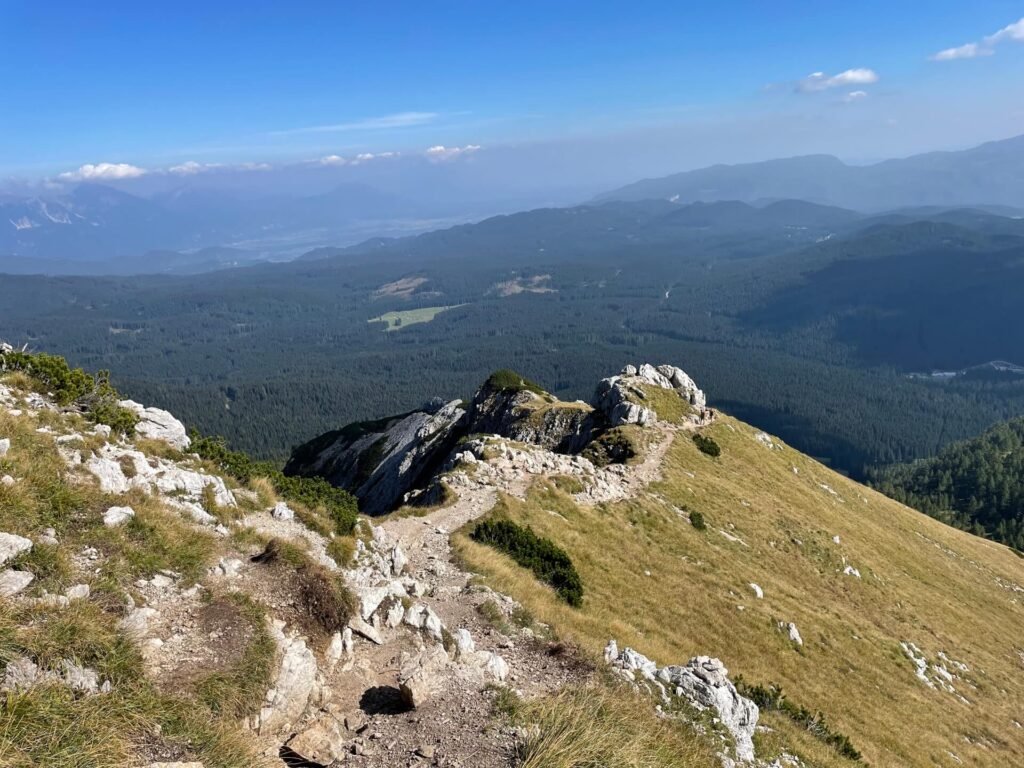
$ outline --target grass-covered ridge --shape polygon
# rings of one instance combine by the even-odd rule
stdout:
[[[724,415],[702,431],[723,449],[713,462],[684,434],[677,435],[665,459],[663,480],[623,502],[581,506],[553,483],[539,482],[524,502],[508,496],[499,503],[501,515],[551,541],[567,553],[588,589],[584,605],[572,609],[547,590],[537,589],[533,575],[462,531],[454,537],[456,551],[469,568],[485,575],[490,585],[520,601],[531,614],[598,658],[610,636],[666,665],[705,653],[716,656],[751,686],[777,685],[815,720],[820,712],[836,740],[829,744],[781,708],[763,712],[762,722],[775,732],[758,734],[761,757],[787,747],[817,767],[848,768],[854,764],[841,739],[845,737],[872,767],[919,768],[957,764],[950,752],[967,764],[991,768],[1024,763],[1024,731],[1017,727],[1024,688],[1019,652],[1024,631],[1024,562],[1005,547],[952,529],[841,476],[778,441],[770,449],[756,439],[757,430]],[[943,665],[955,676],[953,693],[922,682],[900,642],[915,643],[933,665]],[[796,623],[804,643],[797,647],[779,628],[779,622]],[[706,529],[690,524],[693,510],[699,511]],[[764,599],[756,598],[751,583],[763,589]],[[938,654],[968,666],[964,672]]]

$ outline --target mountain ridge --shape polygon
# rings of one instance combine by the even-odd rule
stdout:
[[[1024,135],[990,142],[965,150],[927,153],[860,166],[847,164],[832,155],[811,155],[734,165],[718,165],[635,182],[597,196],[595,201],[657,199],[674,199],[684,202],[728,198],[750,201],[768,197],[792,197],[869,212],[918,205],[968,206],[977,205],[1005,205],[1019,210],[1024,207],[1024,192],[1020,191],[1024,173],[1024,139]]]

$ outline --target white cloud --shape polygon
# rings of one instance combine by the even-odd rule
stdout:
[[[334,154],[320,158],[319,163],[325,166],[343,166],[348,162],[344,157]]]
[[[942,50],[932,55],[930,59],[934,61],[949,61],[963,59],[970,59],[994,54],[996,46],[1004,42],[1024,42],[1024,17],[977,42],[970,42],[963,45]]]
[[[217,168],[222,166],[218,164],[202,164],[195,161],[187,161],[179,165],[173,166],[168,169],[169,173],[177,175],[193,175]]]
[[[443,145],[436,145],[428,148],[425,152],[426,156],[433,160],[445,160],[466,154],[470,154],[477,151],[481,148],[480,145],[474,145],[470,144],[462,147],[447,147]]]
[[[991,56],[994,52],[992,49],[977,43],[968,43],[964,45],[940,51],[930,57],[933,61],[945,61],[975,58],[981,56]]]
[[[385,152],[375,153],[360,153],[349,162],[353,165],[358,165],[369,161],[393,158],[398,156],[399,152],[389,151]]]
[[[843,97],[843,101],[846,103],[851,103],[862,100],[868,96],[867,92],[863,90],[856,90],[850,92]]]
[[[271,135],[280,136],[309,133],[317,133],[384,130],[403,128],[427,124],[437,119],[439,114],[431,112],[404,112],[395,114],[335,124],[311,126],[271,132]]]
[[[136,178],[147,173],[145,169],[126,163],[100,163],[96,164],[84,164],[74,171],[59,174],[59,179],[66,181],[83,181],[114,180]]]
[[[994,34],[986,37],[984,42],[992,46],[1004,41],[1024,42],[1024,18],[1005,27]]]
[[[815,72],[796,83],[796,90],[803,93],[824,91],[832,88],[874,84],[879,81],[879,76],[874,70],[866,68],[855,68],[846,70],[835,75],[829,76],[822,72]]]

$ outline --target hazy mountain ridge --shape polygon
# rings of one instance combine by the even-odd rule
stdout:
[[[929,153],[862,166],[847,165],[834,156],[816,155],[729,166],[721,165],[641,181],[599,195],[597,201],[617,200],[670,199],[685,202],[736,199],[750,202],[781,197],[796,198],[869,212],[904,207],[928,205],[952,206],[1000,205],[1024,209],[1024,135],[960,151]]]

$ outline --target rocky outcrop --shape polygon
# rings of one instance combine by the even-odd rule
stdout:
[[[697,386],[690,376],[680,369],[670,365],[653,366],[648,363],[638,367],[631,365],[625,366],[619,375],[606,378],[599,383],[592,401],[594,408],[603,413],[611,427],[633,424],[643,426],[655,420],[657,415],[653,408],[645,402],[648,398],[644,389],[651,386],[676,392],[698,415],[703,413],[706,407],[706,396]]]
[[[402,502],[406,493],[426,482],[431,473],[448,454],[461,434],[460,428],[466,413],[460,400],[438,405],[433,404],[422,410],[380,421],[352,424],[340,430],[327,433],[297,448],[283,470],[289,475],[323,477],[333,485],[350,491],[359,499],[361,511],[370,515],[386,513]]]
[[[553,451],[563,453],[577,453],[588,443],[594,428],[592,409],[585,404],[563,402],[546,393],[540,393],[527,389],[504,389],[490,386],[488,381],[476,395],[471,407],[466,431],[470,434],[495,434],[520,442],[539,445]]]
[[[153,407],[147,407],[131,400],[123,400],[118,404],[123,408],[131,411],[139,417],[135,429],[136,433],[143,437],[163,441],[180,450],[185,450],[190,446],[191,441],[183,424],[167,411]]]
[[[647,685],[657,691],[666,702],[674,696],[685,700],[700,710],[712,709],[734,741],[736,760],[749,763],[755,759],[753,739],[759,716],[758,707],[750,700],[742,696],[728,677],[728,671],[720,660],[704,656],[692,658],[683,666],[671,665],[659,668],[656,663],[629,647],[619,652],[613,639],[605,650],[605,659],[617,673],[630,682]]]

